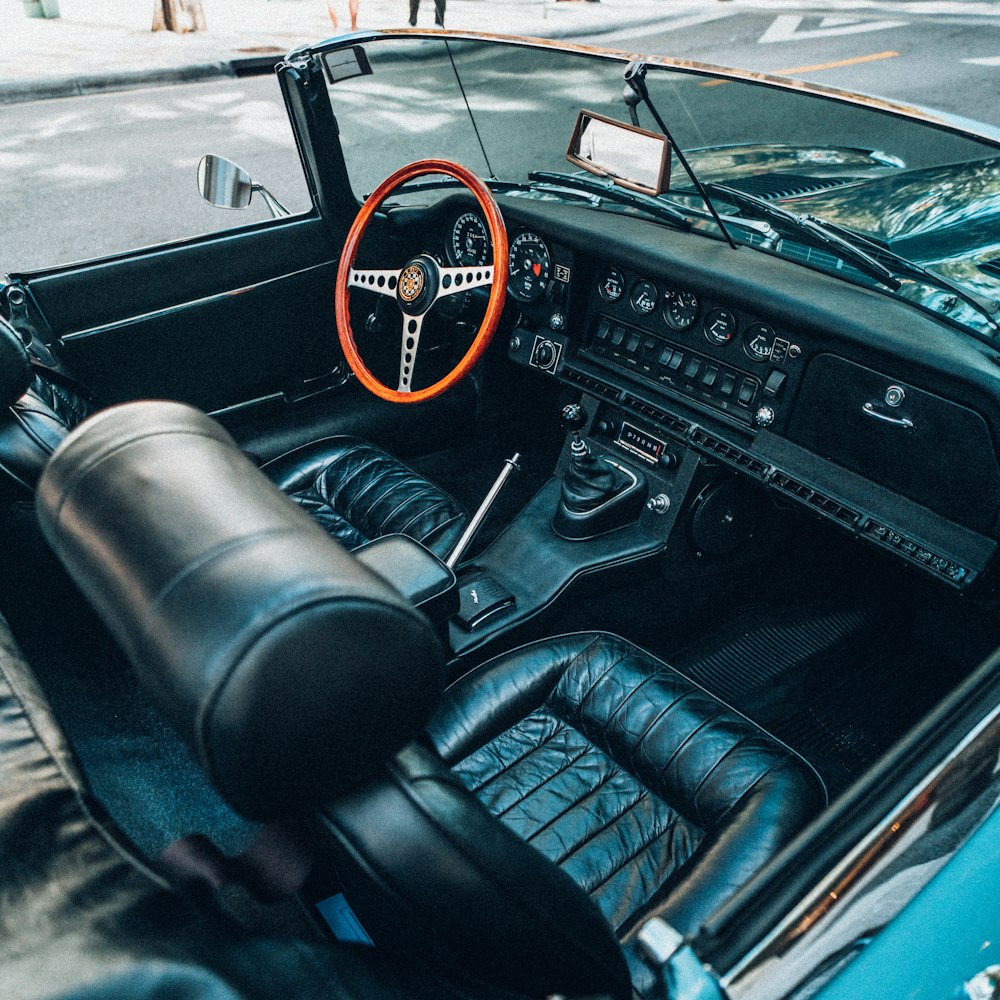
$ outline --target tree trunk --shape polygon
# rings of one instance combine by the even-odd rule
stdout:
[[[154,6],[152,26],[153,31],[168,30],[180,33],[205,30],[207,26],[201,0],[154,0]]]

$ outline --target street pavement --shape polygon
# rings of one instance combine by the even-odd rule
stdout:
[[[152,3],[132,0],[60,0],[60,18],[27,18],[16,0],[0,2],[0,104],[231,75],[244,63],[281,55],[297,47],[351,29],[347,0],[330,0],[340,29],[334,29],[325,0],[203,0],[208,30],[184,34],[151,31]],[[483,31],[563,38],[627,29],[634,30],[662,18],[671,0],[447,0],[446,28],[463,31]],[[360,0],[359,29],[408,27],[408,0]],[[423,0],[418,17],[418,28],[434,28],[434,0]]]

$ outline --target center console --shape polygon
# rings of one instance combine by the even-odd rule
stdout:
[[[462,564],[458,574],[463,610],[449,625],[449,641],[456,658],[463,657],[506,632],[537,617],[583,577],[638,563],[662,553],[699,465],[699,457],[693,450],[669,444],[635,428],[611,423],[597,399],[583,397],[584,424],[567,438],[553,475],[502,534],[471,563]],[[579,459],[580,443],[587,448],[591,462],[604,464],[612,477],[610,499],[600,499],[591,513],[567,527],[565,485]],[[467,612],[478,605],[484,609],[481,615]]]

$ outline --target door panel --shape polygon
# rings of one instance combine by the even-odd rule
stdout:
[[[333,322],[332,294],[336,265],[336,248],[330,245],[322,221],[309,219],[271,225],[40,274],[21,276],[62,359],[104,404],[145,397],[177,398],[211,411],[293,388],[300,382],[324,375],[341,360]]]

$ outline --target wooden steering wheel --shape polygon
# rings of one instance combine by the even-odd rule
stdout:
[[[346,360],[362,385],[378,396],[396,403],[417,403],[439,395],[467,375],[487,347],[497,327],[505,302],[508,277],[508,239],[501,213],[489,189],[474,173],[449,160],[425,159],[406,165],[389,176],[366,200],[349,231],[340,260],[335,287],[335,315],[338,335]],[[428,174],[443,174],[459,180],[475,197],[486,221],[493,249],[492,263],[470,266],[444,267],[428,254],[418,254],[399,269],[359,269],[354,266],[359,245],[371,219],[386,197],[407,181]],[[467,352],[450,372],[429,387],[413,391],[411,387],[423,319],[431,307],[441,298],[488,285],[492,286],[484,317]],[[398,386],[394,389],[377,380],[361,359],[350,324],[349,297],[351,288],[363,288],[395,299],[403,317]]]

